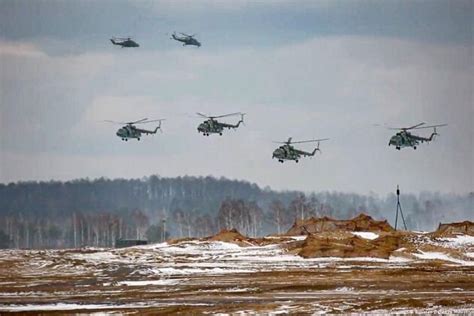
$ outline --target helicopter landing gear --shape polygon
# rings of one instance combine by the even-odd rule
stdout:
[[[413,147],[415,151],[417,148],[416,146]]]
[[[222,133],[219,133],[220,136],[222,136]]]
[[[399,150],[400,150],[400,147],[397,146],[396,149]]]
[[[298,161],[300,160],[295,160],[296,163],[300,162]]]
[[[279,159],[279,162],[281,163],[285,162],[283,160]]]
[[[125,141],[128,141],[127,137],[126,139],[125,137]]]
[[[140,141],[140,138],[137,138],[138,141]]]

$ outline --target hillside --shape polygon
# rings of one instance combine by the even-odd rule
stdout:
[[[215,234],[223,229],[236,228],[243,234],[255,237],[287,231],[295,221],[302,218],[319,218],[315,222],[311,219],[305,225],[295,226],[289,234],[302,234],[304,230],[312,232],[337,228],[346,225],[353,225],[361,230],[373,229],[359,225],[366,222],[363,218],[349,222],[344,220],[362,212],[374,220],[367,223],[382,230],[387,230],[388,221],[393,219],[395,197],[392,193],[386,197],[335,192],[304,193],[292,191],[277,191],[267,188],[263,189],[249,182],[209,177],[188,177],[166,178],[151,176],[140,179],[85,179],[63,182],[27,182],[0,184],[0,247],[36,249],[78,247],[82,246],[109,247],[114,245],[115,239],[147,239],[152,242],[162,241],[163,236],[178,238],[196,236],[201,237]],[[444,218],[474,220],[472,209],[474,195],[448,195],[424,193],[418,196],[407,194],[402,197],[406,220],[409,230],[433,230]]]
[[[191,313],[245,313],[249,311],[261,313],[368,313],[383,314],[394,312],[405,314],[462,313],[469,314],[474,312],[474,281],[472,272],[474,265],[474,235],[457,232],[447,237],[438,237],[433,233],[386,231],[382,230],[360,231],[358,226],[345,225],[339,228],[305,235],[276,235],[252,239],[234,230],[223,230],[217,234],[202,238],[187,238],[155,244],[120,249],[92,248],[38,251],[30,250],[0,250],[0,312],[84,313],[101,312],[125,313],[135,308],[146,314]],[[355,219],[364,227],[370,227],[371,218],[359,215]],[[442,224],[441,228],[464,226],[471,223]]]

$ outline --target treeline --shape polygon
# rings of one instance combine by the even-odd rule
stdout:
[[[285,232],[295,220],[315,216],[328,216],[338,218],[348,218],[364,212],[378,219],[386,218],[392,223],[397,199],[393,193],[382,199],[376,195],[362,195],[332,192],[304,194],[296,191],[274,191],[268,188],[263,189],[252,183],[209,177],[190,177],[164,178],[153,176],[141,179],[102,179],[90,180],[86,179],[64,182],[27,182],[0,184],[0,248],[58,248],[87,246],[106,247],[113,246],[116,239],[147,239],[153,242],[169,238],[209,236],[224,228],[236,228],[246,235],[255,236]],[[473,204],[474,194],[460,195],[451,195],[432,193],[425,193],[418,195],[402,195],[402,205],[409,230],[432,230],[441,222],[448,222],[474,219]]]

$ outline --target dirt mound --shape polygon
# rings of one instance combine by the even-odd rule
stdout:
[[[395,233],[393,234],[380,236],[379,238],[372,240],[361,238],[354,235],[350,237],[342,238],[324,238],[317,235],[309,235],[304,242],[301,251],[297,254],[305,258],[324,257],[340,257],[344,258],[359,257],[371,257],[388,259],[392,252],[402,247],[405,242],[402,234]]]
[[[221,230],[218,234],[205,238],[205,240],[214,241],[218,241],[234,243],[239,245],[240,246],[246,246],[253,245],[257,244],[257,240],[247,237],[243,235],[237,230],[235,228],[229,230],[225,229]]]
[[[313,233],[317,233],[337,231],[360,231],[383,232],[391,232],[395,230],[390,226],[386,220],[382,221],[377,221],[365,214],[361,214],[354,218],[349,220],[338,220],[327,217],[316,218],[314,217],[301,221],[296,221],[286,234],[288,235],[307,235]]]
[[[456,235],[462,234],[474,236],[474,222],[468,221],[463,221],[465,222],[450,223],[446,223],[444,224],[440,223],[438,229],[434,232],[433,233],[434,236],[439,237],[450,237]]]

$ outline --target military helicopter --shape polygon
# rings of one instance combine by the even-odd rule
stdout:
[[[132,122],[118,122],[107,120],[105,121],[114,124],[126,124],[117,130],[116,135],[122,139],[122,141],[128,141],[128,139],[136,138],[139,142],[142,134],[148,135],[151,134],[155,134],[159,129],[161,132],[161,122],[165,119],[148,120],[148,117],[140,120]],[[153,130],[147,130],[138,128],[133,125],[138,124],[142,124],[151,123],[153,122],[159,122],[159,125]]]
[[[172,35],[172,39],[177,40],[175,41],[183,42],[183,46],[192,45],[199,47],[201,46],[201,43],[197,40],[194,38],[195,34],[191,35],[188,35],[184,33],[179,33],[184,36],[177,36],[175,32]]]
[[[291,137],[285,142],[273,142],[278,143],[284,144],[273,151],[272,159],[277,158],[279,162],[283,163],[286,160],[294,160],[297,164],[302,156],[303,157],[310,156],[310,157],[314,156],[317,151],[321,152],[319,145],[321,141],[329,140],[329,138],[319,139],[300,141],[293,142]],[[307,152],[300,150],[294,148],[291,144],[304,143],[309,143],[311,142],[318,142],[317,147],[311,152]]]
[[[118,45],[122,47],[122,48],[127,47],[139,47],[139,44],[134,41],[129,37],[125,38],[118,38],[114,37],[110,39],[113,45]]]
[[[446,126],[448,124],[443,124],[428,126],[421,126],[425,124],[424,122],[407,128],[394,128],[390,127],[387,129],[394,130],[400,130],[395,135],[391,137],[388,146],[394,145],[397,150],[399,150],[403,147],[412,147],[415,151],[420,143],[429,142],[433,140],[435,136],[439,135],[436,130],[437,126],[438,127]],[[434,130],[430,137],[423,137],[411,134],[408,130],[422,129],[426,128],[433,128]]]
[[[204,136],[208,136],[211,134],[217,134],[222,135],[224,128],[235,129],[239,127],[241,123],[244,123],[244,117],[245,113],[236,112],[238,113],[234,113],[217,116],[208,116],[201,113],[196,114],[202,117],[207,118],[207,120],[200,124],[197,129],[199,133],[203,133]],[[220,122],[215,119],[220,118],[232,116],[236,115],[240,115],[241,119],[235,124],[229,124]]]

